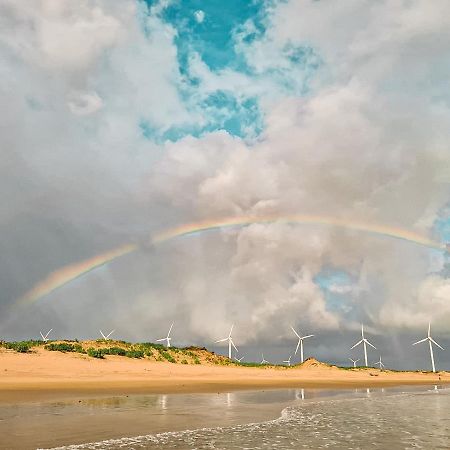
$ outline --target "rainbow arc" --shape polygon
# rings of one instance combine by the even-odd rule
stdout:
[[[330,217],[311,215],[276,215],[272,216],[246,216],[202,221],[185,224],[164,230],[152,236],[149,242],[153,245],[161,244],[172,239],[212,230],[243,227],[255,224],[276,224],[329,226],[402,240],[432,249],[449,251],[449,248],[422,235],[413,231],[395,227],[378,224],[370,224]],[[140,248],[138,244],[126,244],[83,261],[65,266],[51,273],[44,279],[38,283],[19,300],[20,303],[26,303],[33,302],[49,294],[57,289],[86,274],[119,258],[136,251]]]

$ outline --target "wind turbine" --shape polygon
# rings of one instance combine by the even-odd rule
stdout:
[[[301,363],[305,362],[304,361],[303,342],[303,340],[314,336],[315,335],[312,335],[300,336],[292,326],[291,327],[292,331],[294,332],[298,339],[297,348],[296,346],[295,354],[297,354],[300,345],[301,359]]]
[[[260,363],[262,365],[267,364],[270,362],[266,360],[265,361],[264,355],[262,352],[262,359]]]
[[[382,370],[386,367],[385,366],[382,361],[381,355],[380,355],[379,359],[380,360],[374,363],[375,365],[379,365],[380,370]]]
[[[288,359],[282,362],[285,363],[289,366],[291,366],[291,359],[292,355],[290,355]]]
[[[362,324],[361,329],[361,340],[351,347],[351,349],[353,349],[362,343],[364,348],[365,364],[366,367],[368,367],[367,352],[367,345],[369,345],[375,349],[377,348],[367,340],[364,336],[364,329]]]
[[[170,327],[168,332],[167,337],[155,340],[157,341],[155,342],[159,342],[166,341],[166,345],[169,349],[171,346],[170,342],[171,340],[170,334],[174,324],[173,322]]]
[[[233,346],[237,353],[238,351],[238,350],[233,341],[231,335],[233,330],[234,324],[231,327],[228,337],[216,341],[216,343],[224,342],[227,341],[228,343],[228,355],[229,359],[232,359],[232,348]]]
[[[235,358],[237,357],[233,358],[238,362],[240,363],[244,357],[243,355],[241,358]]]
[[[52,330],[51,328],[44,336],[42,332],[40,332],[40,336],[41,335],[43,341],[46,342],[49,340],[48,337]]]
[[[108,340],[115,330],[110,331],[110,333],[105,336],[105,334],[101,331],[103,330],[99,330],[104,340]]]
[[[429,345],[430,354],[432,365],[432,371],[436,373],[435,366],[434,357],[432,344],[434,344],[441,349],[444,350],[444,348],[439,345],[431,336],[431,324],[429,321],[428,332],[427,337],[412,344],[413,345],[428,341]]]
[[[353,368],[356,368],[356,364],[359,360],[360,362],[360,359],[354,360],[352,358],[348,358],[353,364]]]

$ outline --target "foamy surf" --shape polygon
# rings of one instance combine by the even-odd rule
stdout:
[[[388,448],[394,450],[417,448],[431,449],[438,448],[450,448],[450,390],[440,390],[436,396],[435,392],[407,393],[398,393],[394,395],[377,395],[346,399],[334,399],[309,402],[285,408],[278,419],[265,422],[233,426],[171,432],[107,440],[77,445],[56,447],[51,450],[88,450],[144,449],[228,449],[289,449],[296,448],[321,449],[325,448],[344,449]]]

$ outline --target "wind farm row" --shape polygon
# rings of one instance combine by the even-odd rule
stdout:
[[[289,355],[287,359],[281,362],[288,366],[292,366],[292,357],[300,351],[299,363],[304,363],[304,341],[315,336],[313,334],[301,335],[291,326],[292,331],[298,340],[295,351]],[[239,350],[235,344],[232,336],[234,325],[232,325],[229,332],[228,336],[224,338],[215,341],[214,344],[227,343],[228,349],[228,359],[243,362],[244,356],[238,357]],[[431,335],[431,323],[429,323],[426,337],[412,344],[414,346],[423,343],[428,343],[429,348],[432,372],[436,372],[436,368],[433,347],[433,345],[444,351],[444,349],[440,344],[435,341]],[[364,361],[364,366],[369,368],[368,351],[368,347],[378,350],[365,336],[364,331],[364,326],[362,323],[361,328],[361,339],[350,348],[350,351],[362,345]],[[173,322],[169,328],[167,335],[162,338],[156,339],[156,342],[160,342],[164,343],[166,347],[170,348],[172,339],[171,334],[174,324]],[[109,340],[115,331],[113,328],[109,333],[105,333],[101,330],[99,330],[102,339],[106,341]],[[46,333],[39,332],[43,342],[47,342],[51,339],[49,337],[53,329],[49,329]],[[378,360],[373,363],[382,370],[386,368],[380,355]],[[361,359],[354,359],[349,356],[348,360],[352,362],[353,368],[358,368],[357,364]],[[260,364],[265,365],[272,364],[264,356],[262,352]]]

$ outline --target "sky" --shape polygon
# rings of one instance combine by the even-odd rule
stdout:
[[[0,205],[0,338],[12,340],[37,337],[40,330],[53,328],[53,338],[96,338],[101,330],[114,330],[118,339],[150,341],[163,337],[173,321],[173,345],[202,345],[224,354],[228,349],[213,344],[234,326],[234,340],[245,360],[268,359],[281,362],[294,352],[297,341],[290,327],[315,336],[305,343],[305,355],[341,364],[362,352],[349,349],[358,339],[362,322],[375,347],[368,357],[396,368],[428,368],[427,346],[410,346],[425,335],[430,320],[434,337],[447,351],[436,350],[437,365],[450,369],[450,254],[406,241],[335,226],[275,223],[211,230],[150,245],[152,235],[183,224],[237,217],[316,215],[350,223],[361,222],[414,232],[443,245],[450,241],[450,3],[446,0],[330,1],[284,0],[183,0],[37,0],[33,2],[0,0],[0,188],[4,198]],[[17,300],[53,272],[131,242],[139,249],[89,273],[26,305]]]

